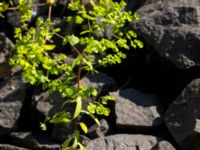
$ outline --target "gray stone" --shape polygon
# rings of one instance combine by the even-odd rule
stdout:
[[[8,78],[2,82],[0,82],[0,102],[14,102],[18,101],[23,102],[25,98],[27,86],[25,84],[23,80],[20,76],[14,76],[9,78]]]
[[[159,98],[157,96],[151,95],[143,94],[134,89],[123,89],[125,90],[110,93],[110,95],[115,97],[115,108],[116,120],[116,124],[118,128],[122,128],[141,129],[146,128],[155,127],[159,126],[162,122],[163,121],[162,116],[164,112],[164,110],[160,104],[159,102]]]
[[[198,14],[200,1],[198,0],[163,0],[158,3],[148,3],[140,7],[138,11],[141,17],[139,21],[133,21],[134,30],[141,36],[143,37],[148,44],[152,45],[159,55],[164,58],[170,61],[179,68],[185,69],[191,67],[200,65],[200,51],[199,53],[200,46],[199,42],[200,38],[200,21],[199,23],[200,14]]]
[[[15,48],[14,49],[14,45],[13,42],[5,35],[6,34],[1,32],[0,35],[0,50],[1,48],[0,55],[0,63],[3,63],[7,61],[9,59],[12,54]]]
[[[26,86],[23,82],[21,78],[19,76],[15,76],[13,77],[8,79],[0,83],[0,135],[2,134],[6,134],[10,132],[11,132],[11,130],[17,129],[17,122],[20,116],[20,112],[24,101],[25,99],[26,91],[27,87]]]
[[[105,136],[109,129],[109,125],[107,121],[105,119],[101,119],[100,122],[100,126],[99,126],[96,124],[90,127],[88,132],[87,135],[92,139],[103,137]]]
[[[159,143],[152,148],[152,150],[176,150],[169,142],[165,141],[160,141]]]
[[[29,150],[24,148],[23,148],[12,145],[6,144],[0,144],[0,150]]]
[[[61,150],[61,149],[60,145],[50,141],[49,140],[44,138],[45,137],[37,137],[37,138],[30,132],[13,132],[15,133],[11,133],[11,140],[13,144],[30,149],[35,150]]]
[[[114,91],[112,90],[116,89],[116,83],[114,79],[105,74],[101,72],[100,72],[97,74],[91,75],[91,74],[86,77],[82,78],[80,82],[80,84],[84,86],[85,87],[92,87],[96,89],[97,89],[97,91],[104,94],[110,91]]]
[[[160,139],[157,137],[144,135],[122,134],[116,134],[118,135],[114,135],[108,136],[104,138],[100,138],[93,140],[86,145],[87,149],[90,150],[150,150],[158,143]],[[175,148],[171,149],[172,150]],[[164,150],[166,149],[161,149]]]
[[[195,79],[197,80],[193,80],[189,85],[188,84],[182,92],[170,106],[165,115],[165,121],[168,128],[170,132],[173,136],[179,145],[184,149],[189,150],[187,149],[195,150],[199,150],[200,148],[200,108],[200,79]]]

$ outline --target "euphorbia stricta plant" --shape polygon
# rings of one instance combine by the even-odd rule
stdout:
[[[88,97],[97,95],[97,90],[91,87],[85,87],[79,83],[83,71],[89,73],[99,73],[96,69],[97,66],[105,66],[121,63],[122,59],[126,58],[125,50],[126,51],[132,48],[143,48],[143,43],[137,39],[137,34],[131,29],[127,27],[129,22],[140,19],[139,18],[138,14],[125,9],[126,4],[124,0],[117,2],[110,0],[89,0],[87,5],[83,4],[81,0],[73,0],[64,2],[63,10],[70,13],[64,13],[64,15],[60,18],[66,21],[68,25],[78,25],[79,29],[74,33],[64,33],[60,28],[56,28],[55,24],[52,20],[52,8],[56,4],[56,0],[47,0],[47,2],[43,4],[37,4],[32,0],[18,0],[17,5],[11,0],[8,2],[0,2],[0,12],[3,12],[15,10],[20,18],[21,25],[15,29],[14,36],[16,40],[15,45],[16,52],[9,61],[12,66],[21,66],[22,70],[22,75],[25,81],[33,85],[37,85],[40,84],[44,90],[58,91],[63,98],[65,98],[64,104],[69,103],[75,103],[75,108],[73,112],[69,112],[65,109],[61,110],[52,116],[49,116],[41,126],[42,129],[46,129],[45,122],[58,123],[68,123],[73,125],[74,134],[61,145],[64,150],[75,150],[79,148],[82,150],[86,149],[79,141],[79,134],[80,136],[79,126],[86,134],[88,129],[85,123],[79,121],[79,115],[83,113],[91,116],[98,125],[100,125],[98,120],[95,116],[95,114],[108,116],[110,112],[110,109],[106,107],[107,102],[114,99],[113,97],[107,96],[102,97],[97,101],[89,103],[86,109],[82,109],[82,99]],[[36,18],[36,22],[34,26],[30,26],[29,23],[32,17],[32,6],[38,6],[49,5],[48,17],[46,18],[39,16]],[[73,55],[66,55],[64,50],[60,50],[56,54],[52,55],[57,50],[53,40],[55,36],[61,39],[63,46],[68,47],[72,54]],[[73,58],[73,62],[71,64],[65,63],[68,58]],[[4,17],[2,13],[0,17]]]

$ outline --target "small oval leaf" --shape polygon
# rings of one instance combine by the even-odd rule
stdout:
[[[85,123],[81,122],[80,121],[80,126],[82,130],[83,130],[86,135],[88,131],[88,129]]]

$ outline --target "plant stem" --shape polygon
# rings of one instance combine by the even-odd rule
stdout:
[[[49,5],[48,18],[50,21],[51,17],[52,9],[52,5]]]
[[[82,63],[78,66],[77,75],[77,91],[79,94],[80,88],[80,83],[81,69]]]

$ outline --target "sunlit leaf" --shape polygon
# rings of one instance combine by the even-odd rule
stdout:
[[[44,50],[48,51],[52,50],[57,46],[53,45],[45,45],[43,46]]]
[[[100,125],[100,123],[98,119],[92,114],[87,111],[83,110],[81,112],[88,115],[96,122],[99,127]]]
[[[75,111],[73,117],[74,118],[75,118],[80,114],[82,107],[82,102],[81,97],[77,97],[75,101],[76,101],[76,106]]]
[[[79,43],[79,38],[77,36],[73,35],[69,36],[68,35],[68,40],[70,44],[74,46],[75,45]]]
[[[88,131],[88,129],[85,123],[81,122],[79,123],[81,128],[84,132],[85,133],[89,132]]]

